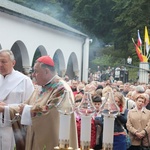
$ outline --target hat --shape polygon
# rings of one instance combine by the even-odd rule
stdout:
[[[51,66],[54,66],[54,62],[50,56],[42,56],[38,58],[37,61]]]

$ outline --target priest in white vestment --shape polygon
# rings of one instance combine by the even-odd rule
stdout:
[[[9,112],[9,106],[16,105],[22,103],[30,97],[34,90],[34,87],[31,79],[27,76],[13,69],[13,68],[15,64],[15,59],[13,54],[12,51],[8,50],[0,50],[0,103],[4,103],[6,104],[4,113],[0,113],[0,150],[14,150],[15,144],[14,136]]]

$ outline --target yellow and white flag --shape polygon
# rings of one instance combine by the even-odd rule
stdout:
[[[149,54],[150,44],[148,32],[147,26],[145,26],[145,37],[144,38],[145,48],[147,55]]]

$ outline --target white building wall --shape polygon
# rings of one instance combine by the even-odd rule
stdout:
[[[83,74],[82,72],[83,76],[83,79],[81,80],[86,81],[88,80],[88,76],[89,62],[89,44],[90,40],[88,37],[85,41],[83,53]]]
[[[4,49],[11,49],[12,45],[17,41],[19,40],[23,42],[28,50],[30,65],[31,66],[32,61],[35,51],[38,47],[38,46],[43,45],[45,48],[48,54],[52,57],[57,49],[59,49],[62,51],[65,58],[65,64],[67,68],[68,59],[71,53],[75,52],[76,55],[78,60],[79,68],[79,79],[81,75],[81,70],[82,48],[85,48],[86,55],[84,57],[84,60],[85,69],[88,70],[87,62],[88,58],[85,58],[86,57],[88,57],[88,42],[86,42],[86,46],[82,46],[84,41],[83,37],[75,36],[67,33],[52,29],[52,28],[26,20],[17,17],[12,15],[1,12],[0,13],[0,41],[1,47]],[[87,81],[87,75],[85,71],[84,74],[84,81]]]

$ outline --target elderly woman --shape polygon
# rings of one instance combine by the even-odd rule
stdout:
[[[146,100],[146,96],[145,98],[144,94],[139,94],[135,100],[136,106],[134,109],[129,110],[127,119],[127,123],[126,125],[129,132],[129,135],[131,139],[131,145],[129,149],[130,150],[140,150],[141,145],[141,141],[143,141],[143,145],[146,146],[148,146],[148,142],[146,136],[146,132],[149,133],[150,133],[150,111],[145,108]]]

